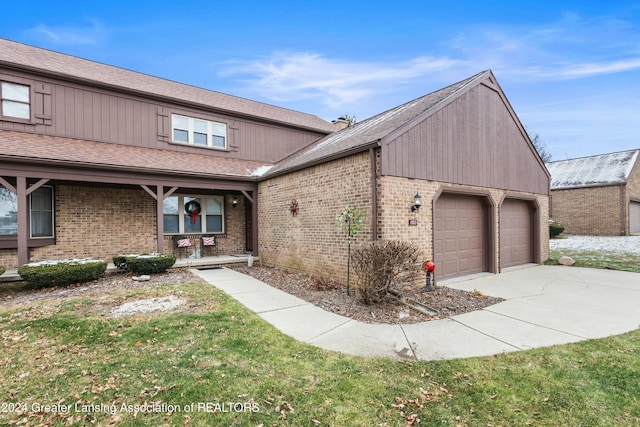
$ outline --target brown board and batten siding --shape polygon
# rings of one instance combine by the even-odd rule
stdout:
[[[6,121],[0,122],[1,129],[25,131],[56,136],[167,150],[185,153],[209,153],[216,156],[274,162],[319,139],[324,133],[292,128],[287,126],[234,117],[229,115],[180,106],[132,95],[127,95],[54,79],[36,80],[25,75],[19,77],[14,73],[10,79],[39,88],[32,101],[36,123],[29,124]],[[228,150],[215,150],[171,142],[171,113],[186,115],[226,123],[228,128]]]
[[[487,82],[464,91],[440,108],[420,118],[420,122],[405,126],[382,140],[382,174],[435,181],[527,192],[539,194],[549,194],[549,181],[544,166],[535,152],[506,99]],[[539,168],[530,167],[539,163]]]

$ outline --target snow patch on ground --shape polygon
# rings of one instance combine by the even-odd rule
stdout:
[[[160,298],[153,298],[138,300],[126,303],[112,310],[111,314],[115,317],[119,317],[141,313],[146,313],[156,311],[165,311],[170,310],[179,306],[185,302],[185,300],[172,296]]]
[[[561,250],[565,249],[570,250],[604,252],[631,253],[630,254],[640,255],[640,236],[572,236],[574,235],[559,239],[550,239],[549,244],[551,250]]]

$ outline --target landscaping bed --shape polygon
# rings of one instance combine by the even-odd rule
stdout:
[[[366,323],[386,323],[391,324],[400,323],[405,324],[440,319],[482,309],[500,302],[505,299],[483,295],[478,292],[469,292],[440,286],[436,286],[434,291],[428,293],[423,285],[404,295],[438,311],[439,315],[431,316],[412,309],[401,303],[391,296],[387,296],[382,303],[375,305],[368,305],[364,304],[354,288],[350,288],[351,295],[347,295],[345,287],[335,284],[328,286],[323,290],[318,290],[316,279],[305,274],[290,273],[277,268],[237,266],[232,269],[249,275],[270,285],[300,298],[328,311]]]

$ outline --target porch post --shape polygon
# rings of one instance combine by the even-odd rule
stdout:
[[[164,224],[163,205],[164,197],[163,192],[164,190],[163,185],[159,184],[156,187],[156,191],[157,213],[156,211],[157,219],[157,252],[161,254],[165,253],[164,252]]]
[[[18,248],[18,265],[21,266],[29,262],[29,258],[28,237],[29,233],[28,224],[28,211],[27,188],[26,176],[18,176],[16,188],[17,192],[17,214],[18,236],[17,244]]]
[[[257,190],[252,192],[253,199],[252,202],[252,240],[253,256],[259,256],[259,252],[258,241],[259,243],[258,234],[258,194]]]

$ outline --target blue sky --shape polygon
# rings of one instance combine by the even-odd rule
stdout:
[[[555,160],[640,148],[640,2],[636,1],[464,1],[359,1],[341,2],[265,1],[164,1],[69,1],[57,2],[35,0],[4,5],[0,37],[226,93],[310,113],[329,120],[348,113],[361,120],[487,69],[492,69],[523,124],[542,139]]]

